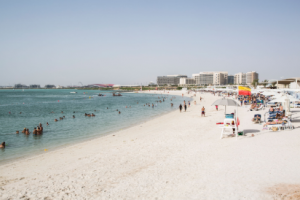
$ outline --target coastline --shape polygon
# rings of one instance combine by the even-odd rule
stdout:
[[[281,194],[289,193],[287,185],[292,185],[294,189],[299,183],[300,175],[298,158],[300,150],[299,134],[297,129],[278,132],[261,131],[261,126],[252,124],[251,119],[255,112],[248,112],[246,107],[239,108],[242,129],[246,131],[246,136],[238,137],[238,141],[232,136],[219,140],[221,130],[215,126],[216,122],[224,120],[224,107],[220,107],[218,111],[210,104],[219,97],[208,94],[197,94],[196,98],[197,105],[193,105],[185,112],[174,111],[120,131],[105,136],[24,160],[0,166],[0,199],[12,199],[25,198],[40,199],[44,198],[53,199],[170,199],[273,199],[278,187],[287,188]],[[200,111],[202,106],[206,107],[207,117],[200,117]],[[199,103],[199,96],[204,97],[203,101]],[[182,92],[170,92],[181,96]],[[227,111],[231,113],[233,108],[227,107]],[[256,137],[251,137],[252,133]]]

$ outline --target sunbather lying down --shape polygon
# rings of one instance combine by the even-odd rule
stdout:
[[[283,123],[285,124],[288,122],[285,120],[275,120],[271,122],[268,122],[262,126],[265,127],[268,125],[272,125],[281,124]]]

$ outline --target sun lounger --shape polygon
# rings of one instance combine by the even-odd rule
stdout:
[[[275,127],[277,128],[277,132],[278,131],[289,129],[294,129],[294,126],[289,119],[285,119],[283,120],[288,121],[284,124],[275,124],[267,125],[267,129],[271,131],[275,131],[273,129],[273,127]]]
[[[260,107],[255,110],[257,111],[262,110],[264,107],[262,104],[259,106]]]

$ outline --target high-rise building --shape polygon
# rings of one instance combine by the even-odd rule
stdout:
[[[228,84],[234,84],[234,75],[228,75]]]
[[[195,79],[193,78],[180,78],[180,83],[179,84],[180,86],[191,85],[195,85]]]
[[[239,84],[243,85],[246,84],[246,74],[241,72],[234,75],[234,84]]]
[[[187,78],[187,75],[168,75],[166,76],[158,76],[157,79],[157,85],[161,86],[166,85],[179,85],[180,81],[180,78]]]
[[[254,80],[258,80],[259,78],[258,73],[254,71],[250,72],[247,72],[246,75],[246,84],[251,85],[252,84]]]
[[[222,72],[201,72],[198,74],[194,74],[192,75],[195,80],[197,86],[198,85],[226,85],[228,81],[228,72],[224,72],[226,71]]]

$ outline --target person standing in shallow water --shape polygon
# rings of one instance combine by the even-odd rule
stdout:
[[[180,103],[179,107],[181,113],[182,110],[182,105]]]
[[[0,145],[0,148],[5,148],[5,142],[1,142],[3,143]]]

